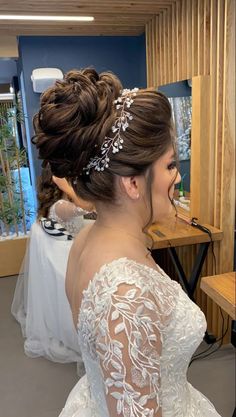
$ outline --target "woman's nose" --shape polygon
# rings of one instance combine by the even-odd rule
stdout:
[[[181,179],[181,176],[179,170],[175,180],[175,184],[176,184],[180,183]]]

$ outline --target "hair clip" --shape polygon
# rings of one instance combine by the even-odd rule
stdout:
[[[104,169],[109,167],[110,159],[108,155],[111,151],[114,154],[118,152],[123,149],[123,145],[122,132],[126,131],[129,125],[129,121],[133,120],[133,117],[128,110],[134,101],[132,97],[136,95],[138,88],[131,89],[124,89],[121,94],[114,102],[116,109],[120,111],[120,115],[116,118],[114,124],[111,129],[112,133],[114,133],[114,137],[106,136],[104,141],[101,147],[101,156],[96,156],[90,159],[89,163],[87,165],[83,170],[85,170],[86,174],[89,175],[90,170],[94,168],[97,171],[104,171]]]

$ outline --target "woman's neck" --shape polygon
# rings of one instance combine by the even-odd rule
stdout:
[[[148,242],[147,235],[143,231],[143,223],[141,219],[135,214],[131,215],[130,212],[125,213],[111,212],[106,211],[108,210],[102,211],[98,210],[97,214],[97,218],[94,226],[98,230],[103,230],[108,233],[109,232],[121,235],[124,237],[132,238],[137,240],[146,247],[148,246]]]

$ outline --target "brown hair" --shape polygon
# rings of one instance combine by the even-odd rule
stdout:
[[[62,198],[63,193],[52,180],[52,174],[51,169],[49,164],[47,163],[45,167],[42,170],[41,176],[38,178],[37,189],[38,209],[37,218],[44,217],[48,217],[49,209],[54,203]]]
[[[148,173],[147,192],[150,199],[150,209],[152,215],[151,189],[152,175],[152,164],[158,159],[172,146],[174,147],[174,137],[172,123],[171,107],[168,100],[162,93],[152,89],[144,89],[137,92],[129,111],[133,118],[125,132],[122,132],[123,148],[120,152],[110,155],[109,167],[102,172],[92,169],[87,176],[84,169],[91,158],[100,154],[105,137],[114,135],[111,130],[118,113],[112,102],[120,95],[121,84],[115,75],[109,72],[98,75],[92,68],[79,71],[71,71],[66,74],[63,81],[58,81],[42,95],[40,111],[34,116],[34,123],[35,135],[32,140],[39,150],[39,157],[46,160],[50,163],[53,174],[70,179],[76,191],[83,199],[91,201],[101,201],[114,203],[116,199],[116,193],[115,180],[116,176],[133,176]]]

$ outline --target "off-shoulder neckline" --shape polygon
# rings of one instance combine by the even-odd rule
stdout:
[[[152,268],[152,267],[136,261],[127,257],[119,257],[102,265],[89,281],[87,286],[82,292],[82,297],[81,304],[79,309],[78,316],[77,327],[79,326],[81,309],[82,305],[91,286],[94,285],[99,278],[101,274],[117,264],[123,264],[128,263],[134,265],[138,267],[141,267],[152,274],[157,274],[162,277],[164,278],[168,278],[171,280],[167,274],[156,264],[156,265],[158,269]]]

